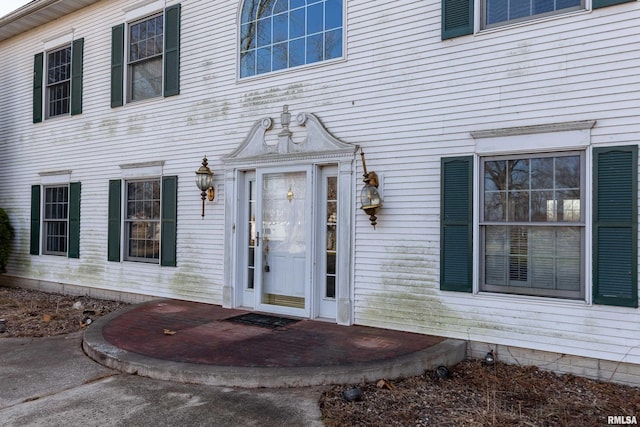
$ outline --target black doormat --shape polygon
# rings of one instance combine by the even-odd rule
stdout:
[[[267,315],[256,313],[249,313],[225,319],[227,321],[262,327],[264,328],[273,329],[290,325],[299,321],[299,319],[284,318],[282,317]]]

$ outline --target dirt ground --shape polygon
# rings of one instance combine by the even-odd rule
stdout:
[[[418,426],[551,426],[574,427],[607,426],[612,421],[622,424],[637,424],[640,420],[640,388],[594,381],[570,375],[558,375],[532,367],[524,367],[497,362],[490,366],[478,360],[468,360],[449,368],[445,378],[433,371],[426,372],[422,375],[392,381],[380,380],[375,382],[331,387],[320,396],[319,402],[326,427]],[[125,306],[122,302],[100,300],[83,296],[66,296],[16,288],[0,287],[0,319],[4,319],[4,332],[0,332],[0,346],[2,337],[43,337],[69,333],[84,329],[97,318]],[[354,391],[361,396],[356,400],[347,400],[344,393]]]
[[[121,302],[103,300],[81,296],[73,296],[56,294],[18,288],[0,287],[0,337],[44,337],[60,335],[78,331],[84,329],[99,317],[112,312],[127,305]]]
[[[439,378],[433,370],[422,375],[389,382],[380,381],[358,385],[362,396],[360,401],[347,401],[342,393],[354,387],[337,386],[322,395],[320,400],[321,410],[327,426],[511,426],[543,426],[584,427],[608,425],[608,416],[625,416],[624,421],[640,421],[640,388],[598,382],[570,375],[558,375],[532,367],[509,365],[498,362],[491,367],[477,360],[466,360],[451,368],[447,378]]]

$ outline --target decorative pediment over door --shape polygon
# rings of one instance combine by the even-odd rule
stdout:
[[[297,114],[292,122],[292,117],[286,104],[280,116],[280,129],[274,129],[275,125],[273,119],[269,117],[262,118],[255,123],[245,139],[237,149],[223,159],[227,163],[244,163],[280,161],[320,157],[341,157],[347,154],[353,155],[358,147],[341,141],[330,134],[320,121],[314,114],[302,112]]]

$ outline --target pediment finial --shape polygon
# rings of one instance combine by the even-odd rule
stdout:
[[[282,130],[279,135],[280,136],[290,136],[291,134],[291,130],[290,132],[289,126],[291,122],[291,115],[288,110],[288,105],[284,105],[283,107],[283,111],[281,114],[281,122]]]

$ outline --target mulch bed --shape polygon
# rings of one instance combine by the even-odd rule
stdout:
[[[81,330],[98,318],[125,306],[125,303],[98,299],[85,296],[70,296],[19,288],[0,287],[0,319],[4,320],[4,326],[0,323],[0,337],[45,337],[71,333]]]
[[[488,366],[477,360],[466,360],[451,368],[447,378],[441,378],[432,370],[423,375],[394,381],[380,381],[348,386],[334,386],[322,395],[319,402],[326,427],[343,426],[573,426],[607,426],[610,416],[629,416],[624,420],[640,420],[640,388],[595,381],[571,375],[559,375],[533,367],[524,367],[497,362],[492,366]],[[342,394],[356,386],[361,390],[361,400],[348,402]]]

